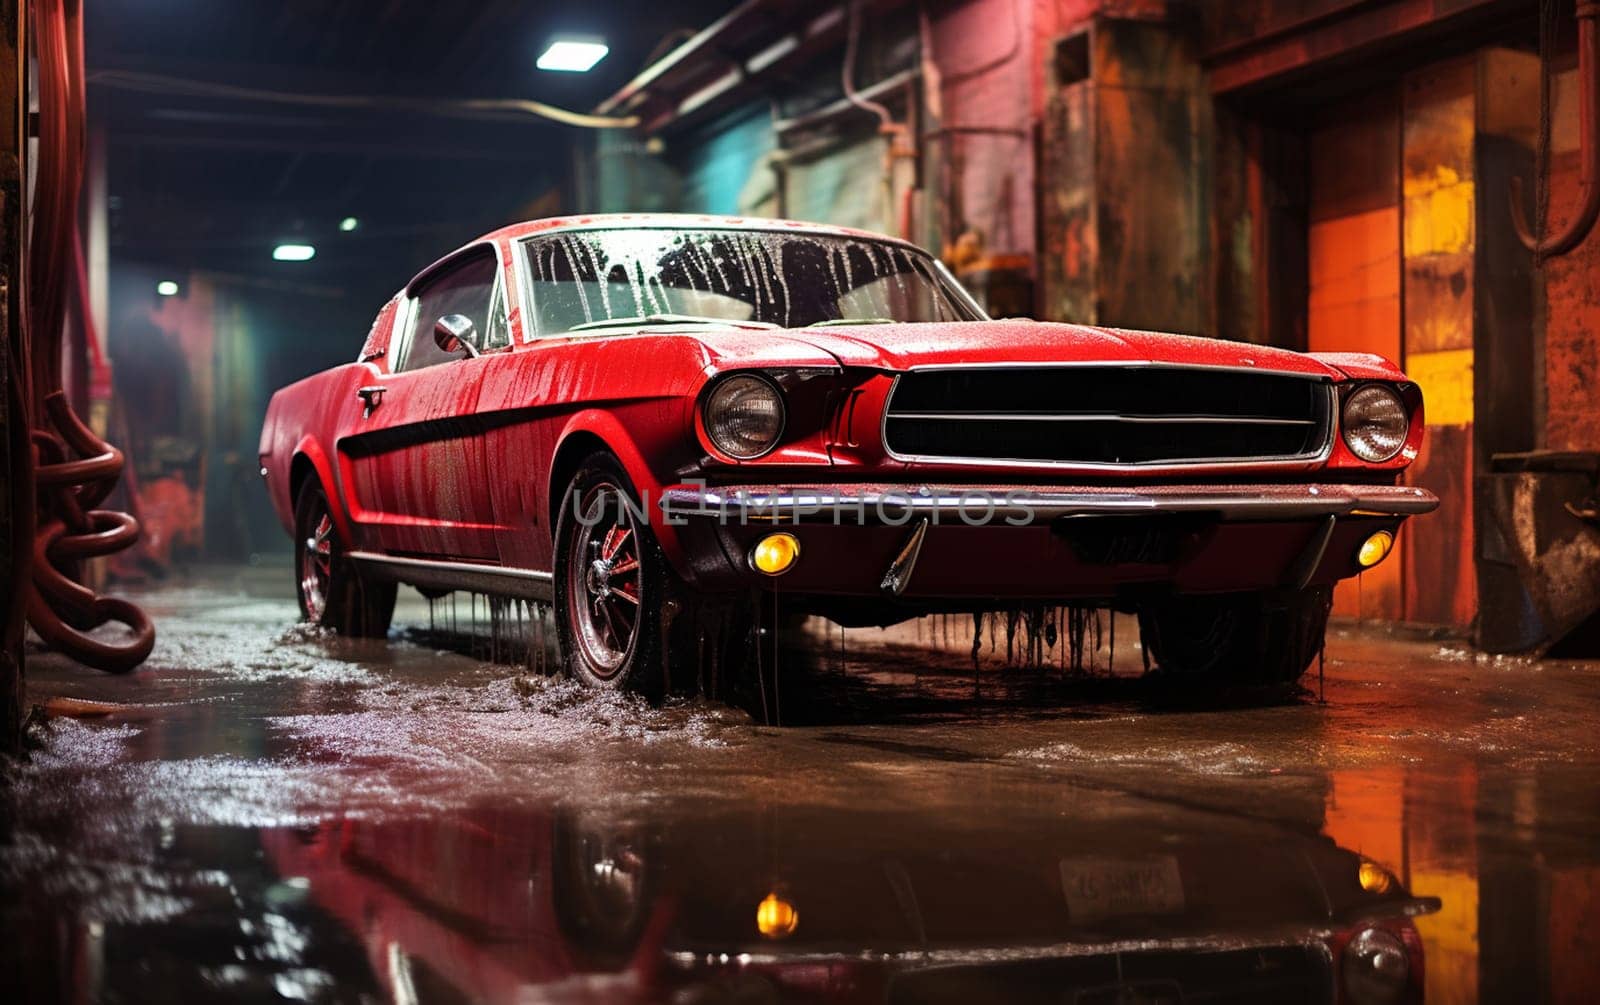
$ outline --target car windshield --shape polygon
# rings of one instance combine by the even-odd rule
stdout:
[[[982,316],[932,258],[914,248],[894,242],[799,232],[630,228],[576,231],[531,240],[524,244],[537,332],[542,335],[642,324],[734,323],[791,328],[823,324],[977,320]]]

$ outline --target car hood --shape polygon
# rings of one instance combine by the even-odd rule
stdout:
[[[1244,367],[1341,379],[1341,372],[1313,358],[1291,351],[1247,343],[1201,337],[1024,320],[997,320],[975,322],[874,324],[786,330],[786,337],[812,345],[836,358],[844,365],[900,370],[923,365],[1049,362],[1159,363],[1188,365]]]

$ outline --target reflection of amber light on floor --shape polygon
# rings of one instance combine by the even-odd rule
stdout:
[[[1408,779],[1406,812],[1410,889],[1418,896],[1437,896],[1443,904],[1439,913],[1416,920],[1424,942],[1427,1002],[1472,1002],[1478,999],[1479,895],[1476,843],[1477,776],[1474,767],[1465,764],[1445,774],[1419,770]]]
[[[1413,867],[1410,888],[1415,895],[1439,897],[1442,906],[1438,913],[1414,919],[1424,942],[1425,1000],[1428,1004],[1478,1001],[1478,880],[1472,873],[1444,870],[1439,871]]]
[[[1427,1003],[1477,1001],[1478,929],[1479,893],[1472,839],[1477,780],[1470,770],[1452,777],[1423,776],[1409,779],[1401,766],[1333,772],[1325,809],[1324,832],[1340,846],[1367,856],[1400,876],[1414,895],[1440,897],[1441,912],[1415,920],[1424,942],[1424,963]]]
[[[1363,770],[1339,771],[1333,772],[1325,809],[1324,832],[1342,847],[1366,856],[1403,878],[1404,861],[1403,850],[1403,770],[1397,767]]]
[[[1592,1000],[1600,983],[1600,925],[1595,920],[1600,917],[1600,867],[1573,867],[1554,870],[1551,883],[1548,939],[1550,946],[1551,976],[1551,1000],[1560,1002]]]

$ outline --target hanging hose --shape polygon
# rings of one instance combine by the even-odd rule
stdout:
[[[104,597],[80,582],[84,560],[110,555],[131,545],[140,533],[137,521],[127,514],[96,508],[110,495],[123,468],[123,454],[96,435],[73,411],[63,389],[62,361],[68,298],[78,299],[82,338],[97,339],[86,301],[77,222],[84,153],[84,92],[81,5],[77,0],[33,0],[38,75],[39,116],[38,171],[25,292],[31,367],[28,374],[38,514],[27,606],[28,623],[47,644],[88,665],[110,672],[125,672],[145,661],[154,644],[154,629],[145,612],[126,600]],[[89,633],[112,621],[126,626],[131,637],[113,641],[95,638]]]

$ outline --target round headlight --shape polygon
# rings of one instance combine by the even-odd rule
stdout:
[[[736,375],[719,382],[705,401],[703,417],[707,435],[714,446],[729,457],[744,460],[760,457],[776,445],[784,427],[785,412],[781,394],[768,380],[749,375]]]
[[[1410,962],[1406,949],[1399,936],[1380,928],[1366,928],[1354,936],[1344,948],[1341,966],[1346,1001],[1365,1003],[1386,1003],[1400,1000],[1410,979]]]
[[[1399,453],[1406,441],[1409,425],[1406,406],[1397,393],[1384,386],[1373,384],[1359,388],[1345,400],[1342,427],[1344,440],[1351,451],[1362,460],[1375,463],[1389,460]]]

